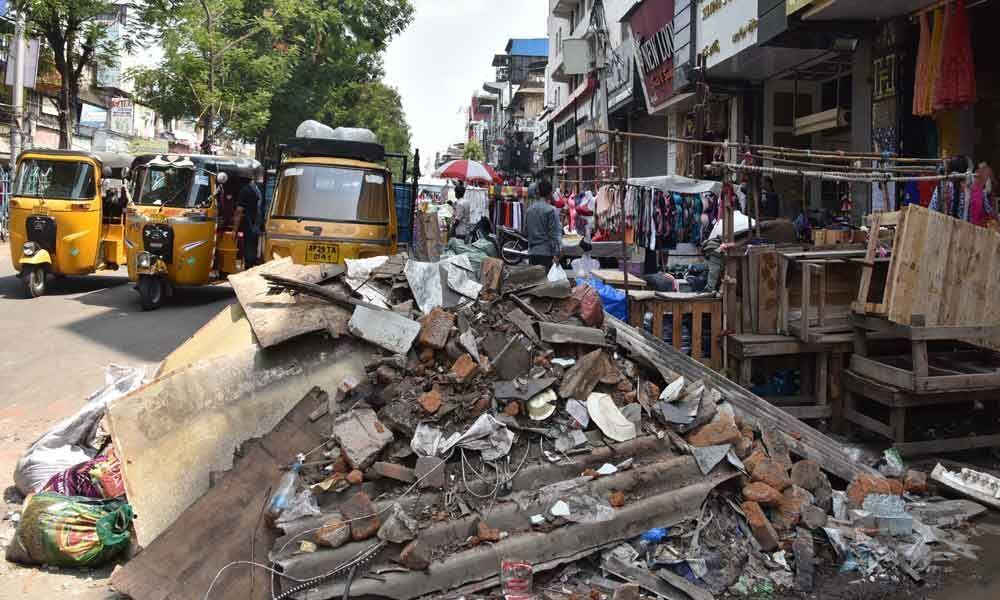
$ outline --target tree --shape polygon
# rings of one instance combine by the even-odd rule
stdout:
[[[403,109],[399,92],[378,81],[372,82],[352,83],[341,87],[331,93],[316,115],[317,120],[327,123],[334,123],[338,126],[367,128],[373,131],[387,151],[403,153],[409,155],[411,134]],[[389,161],[397,182],[402,178],[401,165],[396,161]]]
[[[86,67],[101,61],[113,60],[117,52],[117,47],[105,38],[105,25],[100,18],[119,14],[120,6],[109,0],[21,0],[13,6],[25,14],[27,35],[43,38],[51,51],[61,81],[58,102],[58,114],[61,150],[71,148],[72,135],[76,125],[78,98]]]
[[[273,154],[276,146],[294,135],[295,128],[305,119],[315,119],[334,127],[355,125],[374,122],[376,111],[356,103],[368,93],[388,111],[388,115],[398,115],[402,119],[402,111],[390,96],[388,88],[377,85],[382,76],[382,54],[392,37],[403,31],[413,18],[413,7],[410,0],[350,0],[333,3],[321,0],[300,0],[296,17],[288,22],[283,30],[283,39],[286,43],[299,45],[303,50],[296,55],[290,70],[290,75],[278,88],[272,98],[269,122],[257,141],[258,157],[262,159]],[[377,132],[388,149],[403,151],[403,146],[394,147],[396,140],[385,131]],[[405,131],[408,145],[408,128],[402,120],[397,129]],[[354,111],[367,115],[363,120]]]
[[[472,160],[481,162],[485,160],[485,154],[481,144],[476,140],[474,139],[467,142],[464,149],[464,158],[468,160]]]
[[[154,29],[160,39],[165,54],[161,64],[133,72],[137,92],[165,118],[196,117],[203,131],[202,152],[211,153],[215,140],[224,133],[243,138],[254,138],[268,122],[270,105],[274,91],[288,76],[288,67],[298,50],[296,46],[278,43],[282,27],[298,10],[290,0],[269,0],[257,2],[244,0],[148,0],[144,6],[142,20]]]

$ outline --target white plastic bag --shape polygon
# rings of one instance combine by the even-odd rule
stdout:
[[[558,263],[554,263],[550,269],[547,276],[548,281],[553,283],[557,283],[563,281],[568,281],[568,278],[564,270]]]
[[[75,414],[61,421],[32,444],[19,459],[14,469],[14,483],[24,495],[40,491],[52,476],[94,457],[98,449],[89,445],[105,413],[105,408],[109,402],[128,394],[142,386],[146,368],[121,366],[112,364],[105,369],[105,386],[89,397],[85,405]]]

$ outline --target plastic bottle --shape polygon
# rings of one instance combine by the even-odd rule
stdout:
[[[267,519],[272,523],[276,522],[278,518],[292,500],[294,496],[299,483],[299,472],[302,467],[302,463],[298,461],[281,478],[277,486],[272,492],[267,505],[266,512]]]

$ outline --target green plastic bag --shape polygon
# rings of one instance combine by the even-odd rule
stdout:
[[[31,497],[23,512],[14,538],[7,548],[6,556],[9,561],[25,564],[46,564],[59,566],[90,567],[105,563],[126,548],[130,541],[130,528],[133,518],[131,505],[121,500],[105,500],[43,492]]]

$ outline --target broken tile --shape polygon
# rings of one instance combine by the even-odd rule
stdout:
[[[406,354],[412,346],[414,341],[420,332],[421,327],[419,323],[390,311],[380,311],[361,306],[356,306],[347,327],[351,334],[381,347],[395,354]]]
[[[379,539],[390,543],[401,544],[411,541],[415,538],[419,530],[419,525],[417,521],[406,513],[399,504],[394,504],[377,533]]]
[[[573,398],[580,400],[587,398],[594,389],[600,379],[608,369],[609,362],[605,351],[598,349],[587,354],[578,361],[565,375],[559,389],[559,396],[564,399]]]
[[[380,452],[394,440],[393,432],[379,421],[374,410],[370,409],[354,409],[342,415],[338,416],[333,425],[333,438],[337,441],[348,464],[354,469],[363,470],[372,464]]]
[[[431,312],[420,319],[420,326],[419,343],[423,346],[439,350],[444,349],[455,321],[455,316],[451,313],[439,307],[434,307]]]
[[[522,377],[530,371],[532,362],[530,352],[522,340],[522,336],[517,336],[509,341],[493,362],[493,368],[499,380],[512,380],[518,377]]]

